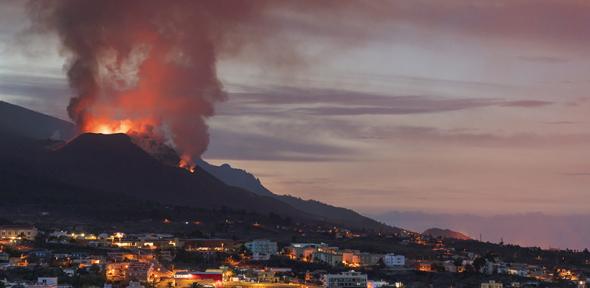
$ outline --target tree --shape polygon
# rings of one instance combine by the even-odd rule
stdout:
[[[473,266],[476,272],[480,272],[482,268],[483,268],[486,263],[486,261],[485,259],[481,257],[477,257],[473,262]]]

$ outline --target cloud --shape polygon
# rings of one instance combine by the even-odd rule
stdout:
[[[566,176],[590,176],[590,172],[567,172],[563,173],[560,173],[561,175]]]
[[[492,98],[453,98],[440,96],[404,95],[388,95],[347,90],[313,88],[273,87],[268,89],[262,89],[257,92],[240,92],[231,94],[231,101],[221,105],[219,110],[222,115],[236,115],[270,113],[288,113],[323,116],[364,115],[396,115],[445,112],[495,106],[502,107],[535,108],[553,104],[553,102],[529,99],[515,100],[508,100]]]
[[[590,5],[587,1],[525,0],[455,0],[437,1],[415,0],[374,1],[323,1],[321,6],[330,7],[333,13],[321,14],[322,21],[318,21],[318,13],[304,7],[307,1],[296,1],[287,9],[290,13],[276,15],[278,20],[270,20],[265,26],[274,27],[279,25],[290,32],[304,35],[335,38],[342,41],[362,43],[359,39],[369,40],[374,39],[382,39],[388,35],[393,39],[405,37],[409,39],[427,40],[434,35],[464,35],[486,39],[494,38],[566,46],[576,49],[583,49],[590,43],[587,36],[590,31]],[[527,60],[546,62],[555,60],[545,56],[539,56]],[[421,33],[425,36],[420,38],[415,35]]]
[[[18,96],[33,97],[45,98],[46,97],[57,97],[72,94],[67,86],[67,82],[64,78],[60,78],[45,76],[16,74],[0,73],[0,93]]]
[[[68,87],[66,79],[40,75],[30,75],[10,73],[0,73],[0,98],[14,104],[27,107],[28,108],[64,119],[67,119],[65,108],[71,93]]]
[[[516,107],[529,108],[540,107],[550,105],[554,103],[550,101],[532,100],[518,100],[516,101],[508,101],[500,104],[500,106],[511,107]]]
[[[307,140],[305,137],[299,138],[283,138],[271,135],[266,135],[253,133],[239,132],[223,129],[212,129],[211,134],[211,144],[206,152],[204,157],[208,159],[222,159],[245,160],[268,161],[337,161],[353,159],[356,154],[354,150],[334,145],[328,145]]]
[[[577,124],[580,122],[571,121],[567,121],[564,120],[560,121],[555,121],[543,122],[543,124],[552,125],[570,125]]]
[[[545,56],[522,56],[518,58],[523,61],[528,62],[536,63],[553,64],[565,63],[569,62],[569,60],[565,58],[561,57]]]
[[[449,130],[432,127],[418,126],[396,126],[392,127],[375,127],[363,130],[363,135],[368,138],[399,141],[417,144],[422,143],[427,143],[430,145],[458,145],[478,147],[509,147],[518,148],[545,147],[552,148],[558,145],[575,146],[581,146],[590,145],[590,134],[584,133],[556,134],[517,133],[507,134],[498,134],[474,131],[471,132],[451,129]]]
[[[481,37],[509,38],[521,41],[533,41],[580,48],[580,44],[585,45],[589,44],[587,35],[590,31],[590,4],[584,1],[526,0],[501,0],[497,1],[475,0],[450,0],[450,1],[394,1],[394,6],[399,9],[395,12],[396,22],[406,22],[412,25],[427,28],[433,28]]]

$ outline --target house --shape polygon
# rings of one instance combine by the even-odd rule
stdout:
[[[353,288],[366,288],[368,279],[366,274],[363,274],[359,272],[352,271],[348,272],[343,272],[340,274],[328,274],[324,275],[323,280],[323,286],[327,288],[338,288],[342,287]]]
[[[415,269],[419,271],[426,272],[432,272],[433,270],[433,262],[429,261],[418,260],[415,264]]]
[[[246,249],[252,253],[252,260],[269,260],[271,255],[276,255],[278,251],[278,247],[277,243],[269,240],[263,239],[258,240],[254,240],[250,242],[245,243]]]
[[[356,250],[345,250],[343,251],[342,252],[342,261],[346,266],[353,267],[360,267],[361,265],[360,251]]]
[[[127,270],[128,272],[129,263],[127,262],[118,262],[116,263],[108,263],[105,268],[106,272],[106,277],[107,281],[111,282],[126,281],[127,279]]]
[[[226,252],[233,248],[235,244],[233,240],[229,239],[210,239],[194,238],[192,239],[180,239],[176,241],[178,247],[181,247],[187,251],[194,252]]]
[[[76,275],[77,271],[77,269],[73,268],[64,268],[63,267],[62,272],[65,274],[70,277],[74,277]]]
[[[376,254],[364,252],[363,252],[358,255],[360,260],[360,265],[364,267],[367,266],[372,266],[377,265],[382,258],[383,258],[383,254]]]
[[[507,274],[512,275],[514,275],[522,277],[528,277],[529,272],[528,265],[519,263],[512,263],[507,269]]]
[[[313,253],[312,260],[314,262],[318,262],[327,264],[331,266],[335,266],[342,265],[343,263],[343,254],[335,251],[320,251]]]
[[[447,272],[456,273],[458,272],[458,268],[453,262],[449,261],[445,261],[442,265],[443,265],[445,271]]]
[[[299,259],[305,261],[311,261],[313,253],[320,247],[325,247],[328,245],[321,243],[322,244],[310,243],[292,243],[291,245],[285,248],[285,254],[289,256],[292,259]]]
[[[401,267],[405,265],[405,256],[401,255],[396,255],[392,253],[383,256],[383,262],[386,267],[392,268],[397,267]]]
[[[34,226],[28,225],[2,225],[0,228],[0,239],[6,239],[15,240],[19,239],[30,240],[34,240],[37,234],[38,234],[38,230]]]
[[[144,283],[148,281],[150,269],[152,264],[147,262],[131,261],[127,267],[127,279]]]
[[[382,259],[383,255],[379,254],[375,254],[363,252],[361,252],[358,250],[343,250],[342,253],[342,260],[343,264],[349,267],[356,267],[373,266],[377,264]]]

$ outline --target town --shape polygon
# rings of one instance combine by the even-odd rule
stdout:
[[[30,224],[12,224],[0,226],[0,287],[56,288],[61,287],[331,287],[470,287],[492,288],[513,287],[587,287],[590,280],[590,255],[588,251],[554,251],[461,240],[430,237],[407,231],[388,235],[369,235],[335,227],[327,231],[308,231],[311,240],[320,239],[316,235],[325,234],[319,242],[309,241],[286,242],[269,239],[239,239],[211,237],[188,237],[184,234],[146,232],[142,233],[130,233],[126,231],[93,231],[38,228]],[[514,254],[503,259],[504,250]],[[172,220],[164,219],[163,224],[173,225]],[[193,226],[201,223],[176,223]],[[560,262],[555,262],[554,257],[562,258]],[[521,262],[512,261],[520,257]]]

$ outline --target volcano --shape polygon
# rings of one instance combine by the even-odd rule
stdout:
[[[262,213],[274,213],[297,218],[309,218],[308,216],[286,204],[268,197],[263,197],[236,187],[228,186],[205,171],[189,172],[187,170],[163,164],[134,144],[129,136],[122,134],[82,134],[56,150],[48,150],[43,154],[36,154],[36,158],[24,162],[35,163],[31,168],[34,174],[41,175],[78,188],[82,191],[98,190],[106,191],[111,195],[123,195],[170,205],[182,205],[192,207],[213,209],[224,208],[255,211]]]
[[[74,203],[77,198],[90,203],[99,200],[107,203],[134,202],[145,202],[150,201],[164,205],[188,207],[203,209],[229,209],[264,214],[274,214],[304,221],[314,221],[332,223],[346,227],[363,229],[392,230],[392,228],[343,208],[334,207],[315,201],[306,202],[289,196],[280,196],[269,192],[265,194],[252,192],[247,186],[241,188],[226,177],[214,176],[209,172],[211,167],[203,164],[193,173],[181,168],[167,164],[151,155],[135,144],[132,138],[125,134],[98,134],[88,133],[82,134],[67,142],[46,139],[47,133],[38,136],[18,129],[0,129],[0,171],[4,177],[0,177],[0,196],[16,202],[2,201],[7,205],[26,203],[29,196],[31,203],[40,199],[45,202],[58,204],[63,202]],[[45,116],[32,119],[30,127],[41,126],[34,121],[47,121]],[[336,211],[348,214],[345,218],[328,215]],[[7,115],[0,115],[0,122],[11,123]],[[31,114],[31,110],[21,110]],[[23,115],[18,117],[30,119]]]

